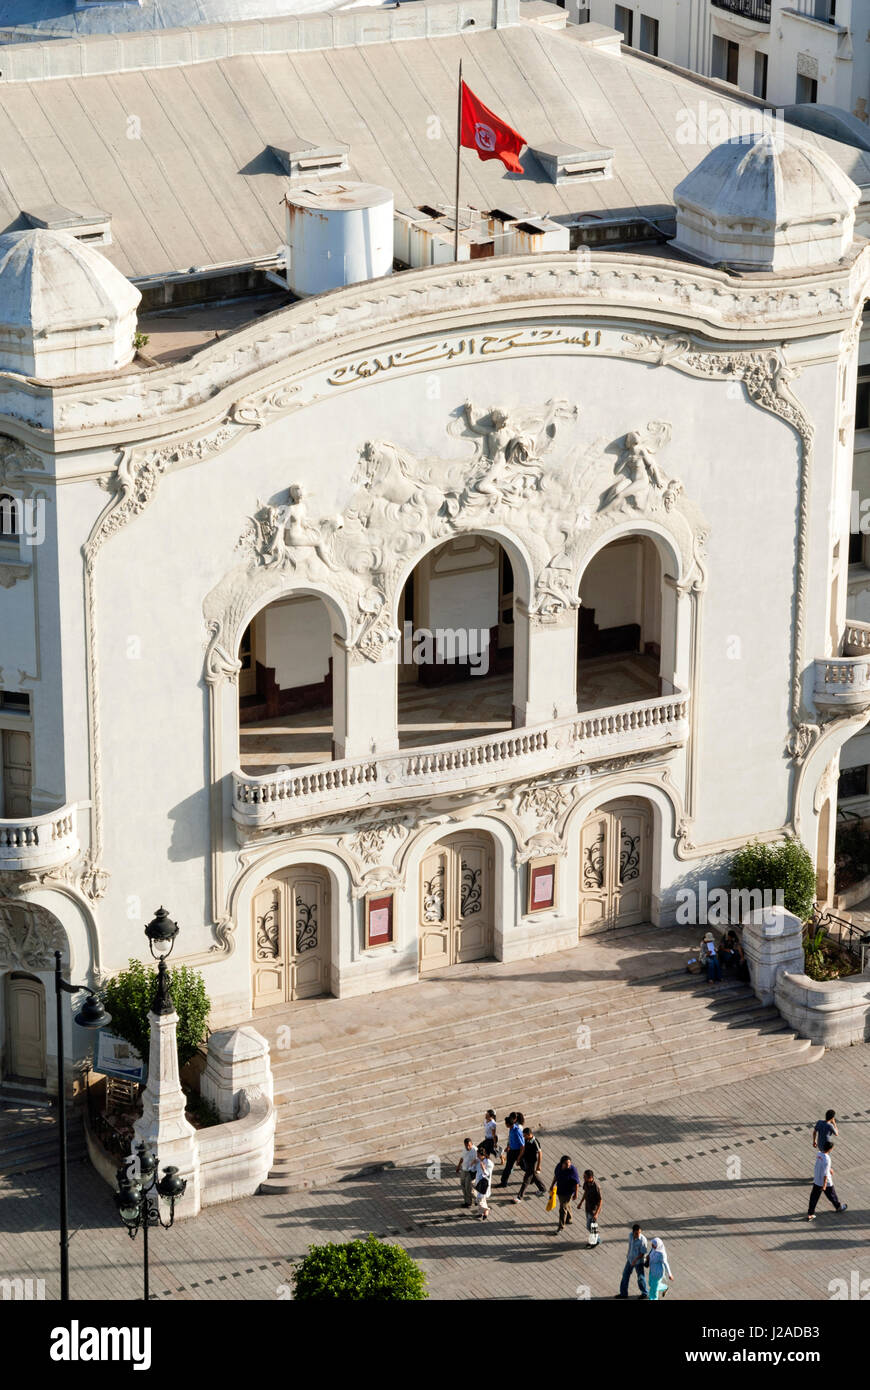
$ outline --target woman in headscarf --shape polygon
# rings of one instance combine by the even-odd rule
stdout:
[[[662,1238],[653,1238],[648,1258],[649,1274],[649,1289],[648,1296],[649,1300],[656,1300],[660,1297],[664,1297],[668,1288],[668,1283],[674,1280],[668,1263],[666,1250]],[[661,1295],[658,1293],[661,1285]]]

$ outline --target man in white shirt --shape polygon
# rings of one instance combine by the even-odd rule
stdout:
[[[847,1203],[840,1202],[833,1184],[832,1164],[830,1156],[833,1145],[827,1141],[817,1153],[814,1168],[814,1179],[809,1201],[807,1220],[811,1221],[815,1219],[815,1209],[822,1191],[838,1213],[847,1210]]]
[[[456,1167],[456,1173],[460,1175],[464,1207],[471,1207],[473,1203],[473,1189],[474,1177],[478,1159],[477,1147],[470,1138],[464,1138],[464,1150]]]

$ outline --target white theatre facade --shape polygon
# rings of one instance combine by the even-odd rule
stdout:
[[[132,375],[121,367],[63,383],[4,376],[0,491],[45,502],[46,538],[37,548],[5,536],[2,575],[3,756],[30,762],[32,802],[23,816],[8,793],[0,828],[0,942],[7,1074],[28,1076],[21,1037],[48,986],[55,944],[77,980],[98,979],[143,953],[143,924],[162,901],[181,926],[178,955],[203,970],[218,1026],[315,993],[345,997],[413,983],[428,971],[487,957],[515,961],[575,946],[588,933],[619,925],[672,923],[681,888],[726,882],[729,855],[749,840],[799,835],[816,860],[822,899],[830,894],[839,752],[870,708],[868,659],[846,653],[852,417],[868,262],[846,180],[829,166],[827,203],[808,208],[806,242],[791,246],[792,267],[734,272],[692,258],[692,187],[678,239],[685,253],[556,252],[410,270],[292,303],[180,362]],[[439,660],[452,632],[485,633],[486,662]],[[835,246],[824,265],[812,262],[822,225]],[[420,662],[407,635],[434,633]]]

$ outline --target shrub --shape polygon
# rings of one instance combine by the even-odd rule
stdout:
[[[142,1058],[148,1059],[150,1034],[149,1013],[156,983],[156,969],[130,958],[127,968],[105,984],[100,991],[101,1000],[112,1017],[111,1031],[132,1045]],[[206,1021],[210,1011],[210,1001],[201,975],[186,965],[169,969],[170,986],[175,1010],[178,1015],[177,1038],[179,1066],[183,1067],[197,1052],[204,1038]]]
[[[799,840],[791,837],[776,845],[752,842],[736,853],[731,864],[731,881],[734,888],[746,890],[757,889],[782,893],[782,901],[786,909],[804,921],[810,916],[816,892],[816,878],[811,855]]]
[[[294,1299],[393,1301],[398,1300],[425,1300],[428,1296],[425,1290],[425,1275],[402,1247],[381,1242],[372,1234],[365,1240],[356,1240],[343,1244],[328,1244],[309,1247],[309,1252],[296,1268],[293,1277]]]

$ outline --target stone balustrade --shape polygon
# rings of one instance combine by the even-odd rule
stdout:
[[[859,657],[848,656],[819,659],[815,660],[815,683],[814,698],[817,706],[858,710],[865,705],[870,705],[870,650],[866,655]]]
[[[410,798],[424,788],[440,795],[584,763],[612,754],[624,754],[674,746],[684,743],[688,733],[689,694],[677,693],[562,718],[546,725],[525,727],[493,735],[433,747],[332,762],[295,771],[284,771],[257,777],[233,773],[233,817],[240,830],[290,823],[318,811],[347,809],[359,803],[363,795],[368,804],[386,804]]]
[[[852,621],[847,624],[844,639],[844,655],[850,657],[857,657],[870,655],[870,623]]]
[[[27,819],[0,819],[0,870],[29,870],[59,867],[75,857],[80,849],[76,826],[76,803],[51,813]]]

